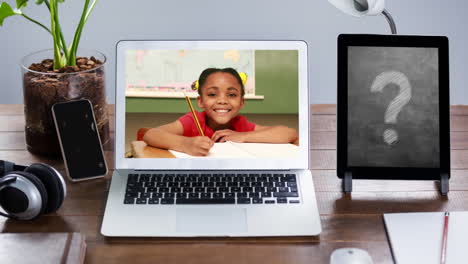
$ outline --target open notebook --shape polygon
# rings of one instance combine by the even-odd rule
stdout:
[[[264,158],[295,158],[299,156],[299,147],[295,145],[291,144],[278,144],[256,143],[238,143],[229,141],[227,142],[219,143],[215,143],[206,157],[215,158],[247,158],[251,157]],[[178,158],[204,158],[189,155],[185,153],[172,150],[169,150],[172,154]]]
[[[384,214],[384,219],[395,262],[398,264],[411,264],[415,263],[436,264],[440,263],[442,247],[442,238],[444,222],[444,212],[435,212],[433,213],[406,213]],[[468,212],[451,212],[449,219],[446,264],[468,263],[468,252],[467,248],[468,236]]]

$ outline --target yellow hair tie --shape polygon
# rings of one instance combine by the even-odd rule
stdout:
[[[243,85],[245,85],[247,81],[248,76],[247,75],[246,73],[242,72],[240,72],[239,75],[241,79]],[[193,82],[191,86],[192,90],[198,90],[199,88],[199,81],[197,80],[194,82]]]
[[[192,84],[192,90],[198,90],[199,86],[199,81],[197,80],[193,83]]]
[[[243,72],[240,72],[239,75],[242,81],[242,84],[245,85],[247,81],[247,74]]]

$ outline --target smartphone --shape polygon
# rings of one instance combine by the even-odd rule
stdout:
[[[70,180],[75,182],[103,177],[107,174],[107,167],[98,130],[96,123],[92,105],[89,100],[77,100],[66,102],[53,104],[52,112],[67,174]]]

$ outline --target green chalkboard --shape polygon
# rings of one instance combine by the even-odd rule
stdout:
[[[273,113],[294,114],[298,113],[298,51],[294,50],[255,50],[255,77],[256,95],[263,95],[265,99],[246,99],[246,103],[241,113],[275,114]],[[126,100],[126,112],[131,113],[149,113],[153,112],[166,113],[186,113],[188,109],[185,98],[138,98],[128,97]]]

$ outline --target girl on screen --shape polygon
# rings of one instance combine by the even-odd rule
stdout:
[[[173,122],[148,130],[142,139],[149,145],[160,148],[176,150],[195,156],[206,156],[215,142],[224,142],[229,141],[251,143],[297,143],[298,135],[295,129],[284,126],[263,126],[250,122],[243,116],[238,114],[245,104],[244,93],[244,85],[246,78],[242,79],[238,72],[232,68],[208,68],[203,71],[198,80],[192,86],[198,90],[197,105],[205,111],[195,112],[203,135],[201,135],[191,111]]]

